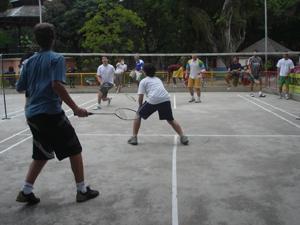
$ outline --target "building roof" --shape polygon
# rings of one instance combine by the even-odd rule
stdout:
[[[269,38],[268,37],[268,42],[267,51],[270,52],[280,52],[293,51],[289,49],[275,41]],[[259,52],[265,52],[265,38],[264,38],[260,40],[246,48],[241,51],[242,52],[253,52],[256,50]]]
[[[1,13],[0,14],[0,25],[19,25],[24,26],[29,25],[33,25],[39,22],[39,8],[38,6],[30,5],[25,5],[18,7],[9,9]]]

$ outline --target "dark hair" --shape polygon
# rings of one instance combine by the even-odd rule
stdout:
[[[156,69],[153,64],[149,63],[146,63],[143,68],[144,72],[145,72],[146,76],[153,77],[155,76],[156,70]]]
[[[43,49],[50,49],[55,38],[55,29],[53,25],[49,23],[39,23],[41,24],[37,24],[34,28],[34,32],[35,38],[39,46]]]

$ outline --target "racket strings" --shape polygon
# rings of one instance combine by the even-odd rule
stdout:
[[[123,109],[117,109],[115,113],[116,113],[116,115],[120,117],[120,118],[125,120],[129,118],[128,117],[125,110]]]

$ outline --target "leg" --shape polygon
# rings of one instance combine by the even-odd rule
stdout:
[[[175,120],[171,120],[173,121],[166,121],[169,123],[179,136],[182,136],[183,134],[182,128],[181,127],[177,121]]]
[[[35,183],[36,179],[47,162],[47,160],[33,160],[30,166],[25,180],[26,182],[31,184],[32,186]]]
[[[73,156],[70,156],[70,162],[71,166],[74,176],[76,183],[79,183],[84,181],[84,175],[83,162],[81,153]]]
[[[224,78],[226,83],[227,83],[229,89],[231,87],[230,82],[231,78],[231,74],[229,72],[227,76],[224,77],[226,78]]]
[[[136,119],[135,118],[133,125],[133,135],[135,138],[138,134],[141,124],[141,118],[140,117]]]
[[[28,204],[32,205],[36,204],[40,202],[40,199],[36,197],[32,191],[33,189],[33,183],[34,185],[36,179],[47,162],[47,160],[33,160],[29,168],[24,184],[16,199],[16,201],[24,203],[28,203]]]
[[[101,104],[101,100],[103,95],[101,91],[99,91],[98,94],[98,104],[100,105]]]
[[[181,127],[177,121],[175,120],[167,120],[167,121],[172,127],[180,137],[180,142],[184,145],[188,145],[189,142],[188,137],[184,135]]]
[[[138,143],[137,137],[141,124],[141,117],[138,117],[138,118],[134,120],[133,125],[133,132],[132,136],[128,141],[129,144],[133,145],[137,145]]]

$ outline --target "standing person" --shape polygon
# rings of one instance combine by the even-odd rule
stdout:
[[[282,90],[284,84],[286,86],[286,90],[285,99],[289,100],[288,99],[290,98],[289,93],[289,83],[290,85],[289,78],[289,74],[290,74],[292,69],[294,69],[294,64],[292,60],[290,59],[289,58],[288,53],[284,54],[282,59],[280,59],[277,63],[277,69],[279,81],[279,90],[280,100],[283,97]]]
[[[177,121],[173,117],[169,94],[164,87],[162,82],[159,78],[155,77],[156,68],[151,64],[145,64],[144,69],[146,76],[139,84],[138,94],[139,96],[138,101],[139,105],[139,109],[137,113],[137,117],[134,121],[133,126],[133,133],[132,137],[127,142],[132,145],[137,145],[138,141],[137,137],[141,124],[141,118],[146,119],[155,112],[158,111],[160,120],[166,120],[172,127],[180,137],[180,142],[185,145],[187,145],[189,141],[187,136],[184,135],[181,127]],[[144,95],[147,95],[147,99],[143,104]]]
[[[167,71],[168,71],[167,84],[169,84],[172,78],[173,82],[173,86],[176,87],[176,75],[175,71],[179,70],[181,66],[180,64],[172,64],[168,66]]]
[[[41,51],[32,56],[24,65],[16,88],[18,92],[26,92],[28,99],[25,108],[25,113],[27,121],[33,136],[33,152],[32,156],[33,160],[28,171],[24,184],[15,201],[31,204],[36,204],[40,202],[40,199],[36,197],[32,191],[36,179],[45,165],[49,160],[54,158],[54,152],[59,161],[69,157],[77,188],[76,202],[83,202],[98,196],[99,192],[85,185],[82,155],[82,148],[74,129],[65,114],[61,105],[63,101],[73,110],[74,114],[80,117],[87,117],[88,113],[86,110],[77,106],[68,93],[63,85],[66,80],[64,56],[52,51],[53,44],[55,39],[54,26],[48,23],[40,23],[34,27],[34,34],[37,42],[41,49]]]
[[[192,55],[192,59],[189,60],[186,66],[186,71],[188,78],[188,86],[191,97],[190,101],[189,102],[201,103],[201,98],[200,100],[201,92],[200,88],[201,86],[201,80],[203,77],[203,72],[205,72],[205,66],[203,62],[195,55]],[[197,100],[195,100],[194,95],[194,89],[195,89],[197,96]]]
[[[230,85],[230,80],[233,80],[232,83],[235,88],[237,86],[239,81],[240,75],[242,68],[241,64],[239,62],[239,58],[235,56],[236,57],[233,57],[232,63],[230,65],[228,69],[228,74],[225,78],[225,80],[227,84],[228,85],[227,90],[230,90],[231,84]]]
[[[262,92],[262,82],[261,73],[263,66],[261,56],[260,58],[257,54],[257,52],[255,49],[254,54],[254,55],[249,58],[247,63],[248,65],[250,76],[250,82],[251,80],[250,88],[251,92],[250,95],[251,97],[255,97],[255,94],[253,93],[254,89],[254,83],[259,83],[259,90],[258,97],[266,97]]]
[[[106,101],[108,101],[108,105],[110,105],[112,98],[107,97],[108,91],[112,88],[114,83],[113,81],[114,79],[115,69],[112,65],[108,63],[108,58],[105,56],[103,56],[102,59],[102,65],[99,66],[97,70],[97,73],[96,78],[99,84],[98,100],[98,104],[94,110],[101,109],[101,100]]]
[[[136,81],[137,82],[137,86],[138,86],[140,81],[144,78],[143,77],[144,72],[143,74],[144,61],[141,59],[140,59],[139,55],[135,55],[134,57],[135,61],[135,66],[134,70],[131,71],[130,75],[129,75],[131,79]]]
[[[117,63],[116,65],[115,76],[116,92],[117,93],[121,92],[122,85],[124,76],[124,74],[127,70],[127,65],[125,63],[123,58],[119,58]]]

